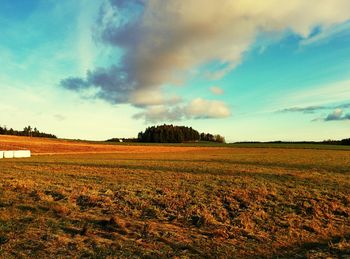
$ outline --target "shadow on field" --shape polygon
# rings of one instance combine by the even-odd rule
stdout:
[[[289,247],[285,247],[281,249],[276,251],[272,257],[273,258],[334,258],[350,258],[350,234],[343,236],[335,236],[329,239],[317,242],[309,242],[298,245],[291,246]],[[263,258],[269,258],[265,255],[258,256],[256,257]]]
[[[273,166],[269,163],[231,162],[232,168],[221,169],[209,167],[204,168],[200,166],[194,165],[190,167],[186,164],[182,166],[166,165],[160,163],[165,161],[160,159],[158,165],[157,160],[152,160],[152,163],[156,163],[157,165],[151,164],[124,164],[118,163],[126,160],[115,160],[113,164],[103,164],[84,162],[83,164],[81,161],[73,162],[64,161],[60,162],[54,161],[42,161],[38,162],[26,161],[21,162],[22,165],[35,166],[42,166],[44,165],[59,168],[63,166],[76,166],[90,168],[97,168],[117,170],[119,169],[147,171],[179,173],[187,173],[197,175],[227,176],[236,177],[250,177],[254,179],[261,179],[278,183],[293,183],[304,184],[308,186],[318,184],[320,183],[318,178],[313,179],[300,177],[296,174],[288,173],[276,173],[273,169],[281,167],[277,166]],[[267,169],[272,172],[259,172],[258,173],[244,169],[235,168],[234,165],[267,166]],[[90,176],[87,175],[83,176],[79,176],[72,174],[67,174],[67,176],[84,179],[102,180],[103,177],[94,175]],[[291,166],[290,164],[289,169],[296,169],[299,173],[301,169],[300,166]],[[328,184],[333,185],[335,183],[326,181],[326,179],[322,179],[322,184],[324,185]],[[219,163],[216,160],[202,161],[204,162]],[[192,161],[182,160],[179,161],[193,162],[199,165],[197,160]],[[304,167],[303,170],[310,170]],[[226,163],[228,162],[223,160],[222,162]]]
[[[208,164],[225,164],[233,167],[236,165],[242,165],[263,167],[271,169],[278,169],[282,168],[287,169],[303,171],[325,171],[338,174],[342,174],[350,172],[349,167],[345,165],[342,166],[338,165],[332,165],[298,164],[279,162],[257,161],[242,161],[222,159],[204,159],[200,160],[174,159],[140,159],[137,158],[133,159],[122,159],[108,160],[109,163],[103,163],[99,164],[97,159],[92,162],[89,162],[77,160],[78,161],[40,161],[36,162],[30,161],[21,161],[21,164],[31,165],[35,166],[40,165],[61,165],[72,166],[76,165],[89,167],[104,168],[119,168],[137,170],[158,170],[177,171],[193,173],[210,173],[211,169],[205,170],[196,166],[189,168],[186,166],[182,166],[176,167],[163,165],[167,162],[175,163],[177,162],[181,163]],[[144,161],[146,163],[150,161],[158,165],[136,164],[117,164],[120,162],[132,162],[135,161],[140,162]],[[223,169],[223,173],[228,174]],[[218,172],[214,172],[213,174],[218,174]]]

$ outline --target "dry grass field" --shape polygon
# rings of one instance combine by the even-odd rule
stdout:
[[[149,153],[178,152],[201,149],[205,147],[170,145],[166,146],[156,145],[131,145],[127,143],[117,144],[113,143],[99,142],[77,141],[56,139],[38,138],[11,136],[0,136],[0,150],[20,150],[27,149],[31,150],[34,155],[47,155],[64,154],[109,153]]]
[[[0,258],[24,257],[49,258],[71,257],[82,258],[168,257],[179,258],[272,258],[350,258],[350,152],[342,150],[263,148],[238,148],[127,146],[63,142],[59,140],[34,140],[12,137],[0,137],[0,149],[11,148],[30,148],[35,153],[73,153],[71,154],[41,155],[26,159],[0,159]]]

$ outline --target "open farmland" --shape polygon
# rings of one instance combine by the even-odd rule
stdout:
[[[0,257],[104,257],[216,257],[308,257],[313,258],[350,256],[350,152],[341,150],[262,148],[237,148],[130,146],[63,142],[59,140],[42,140],[41,144],[25,141],[14,144],[16,137],[1,137],[0,149],[13,146],[33,149],[34,153],[77,153],[71,154],[41,155],[26,159],[0,160]],[[88,151],[92,154],[79,154]],[[45,141],[53,141],[50,145]]]
[[[31,150],[32,154],[37,155],[71,154],[96,153],[150,153],[176,152],[202,149],[205,147],[199,147],[193,144],[188,146],[176,145],[169,145],[165,146],[159,145],[140,145],[128,143],[111,143],[92,141],[84,141],[64,140],[58,139],[36,138],[12,136],[0,136],[0,150],[21,150],[26,149]]]

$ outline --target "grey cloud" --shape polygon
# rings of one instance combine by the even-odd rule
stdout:
[[[141,20],[137,19],[136,21],[130,21],[121,25],[111,24],[105,25],[104,29],[100,33],[101,40],[106,43],[119,47],[126,48],[126,52],[129,49],[133,49],[141,39],[143,32],[139,25]],[[127,55],[133,55],[133,53],[127,53]],[[127,63],[127,60],[122,61]]]
[[[324,106],[310,106],[306,107],[296,107],[288,108],[281,110],[277,111],[280,112],[284,113],[289,112],[294,112],[311,113],[315,113],[315,112],[320,110],[329,109],[328,107]]]
[[[133,118],[138,119],[144,119],[146,123],[155,123],[169,121],[179,121],[183,119],[184,117],[184,113],[183,108],[178,106],[170,108],[163,105],[161,106],[157,106],[149,107],[143,111],[134,115]]]
[[[61,80],[60,85],[65,88],[71,90],[79,91],[83,89],[87,88],[91,86],[91,84],[90,84],[83,79],[81,78],[75,77],[71,77],[69,78],[68,78]]]
[[[343,109],[350,108],[350,103],[344,103],[346,104],[342,104],[335,107],[336,108]]]
[[[323,110],[337,109],[341,109],[350,108],[350,103],[346,103],[338,105],[320,106],[314,106],[298,107],[284,108],[286,109],[279,110],[276,112],[284,113],[293,112],[310,113],[314,113]]]
[[[329,121],[340,120],[342,119],[343,111],[341,109],[337,109],[335,110],[325,118],[325,121]]]
[[[131,4],[136,4],[143,5],[145,1],[143,0],[110,0],[111,5],[115,6],[119,8],[125,8]]]
[[[343,114],[343,110],[339,109],[337,109],[332,112],[333,113],[328,114],[326,118],[324,118],[324,121],[335,121],[350,120],[350,115],[349,113],[344,115]]]
[[[350,120],[350,113],[344,115],[344,113],[343,109],[345,109],[350,108],[350,103],[342,103],[344,104],[332,105],[317,106],[297,107],[287,108],[282,110],[276,111],[279,112],[285,113],[292,112],[296,112],[308,114],[313,114],[320,111],[325,110],[333,110],[327,115],[321,115],[318,117],[311,120],[311,121],[315,122],[316,121],[337,121]]]
[[[85,78],[79,78],[73,77],[65,79],[60,82],[60,85],[65,88],[71,90],[79,91],[84,90],[90,88],[97,88],[98,90],[93,97],[98,98],[104,99],[111,103],[127,103],[129,100],[129,95],[133,88],[135,84],[130,77],[127,69],[114,66],[109,67],[111,68],[98,68],[93,71],[88,71]]]

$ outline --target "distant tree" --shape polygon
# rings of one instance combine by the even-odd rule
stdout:
[[[163,124],[165,125],[148,127],[145,131],[138,134],[138,141],[142,142],[146,142],[169,143],[179,143],[184,142],[199,141],[199,135],[198,131],[188,127],[183,126],[179,126],[167,125]]]
[[[219,135],[215,135],[215,142],[221,143],[225,143],[225,138],[223,136]]]
[[[220,135],[213,135],[209,133],[200,133],[196,130],[191,127],[181,126],[168,125],[164,124],[164,125],[148,127],[144,132],[139,132],[137,138],[139,142],[146,142],[169,143],[178,143],[187,142],[206,141],[214,142],[225,143],[225,138]]]
[[[0,127],[0,135],[8,135],[25,136],[38,137],[53,138],[57,138],[55,135],[51,134],[44,133],[39,131],[35,126],[34,130],[31,126],[23,127],[25,128],[21,131],[15,130],[13,128],[7,129],[6,125],[2,127]]]
[[[117,138],[112,138],[110,139],[109,139],[105,142],[120,142],[121,139]]]
[[[350,145],[350,138],[346,139],[342,139],[340,142],[341,145]]]

